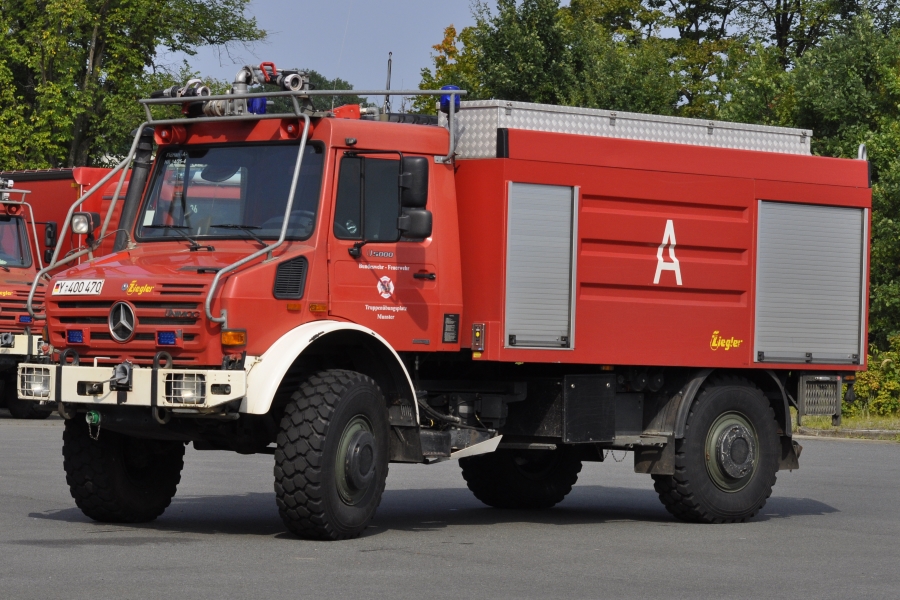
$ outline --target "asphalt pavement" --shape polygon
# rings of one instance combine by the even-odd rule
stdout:
[[[60,599],[316,598],[467,599],[520,598],[900,598],[900,510],[900,443],[805,439],[800,471],[781,472],[772,497],[758,517],[745,524],[709,526],[676,522],[659,504],[649,476],[633,474],[631,454],[622,462],[586,463],[576,488],[558,507],[548,511],[501,511],[483,506],[469,493],[455,462],[432,465],[391,465],[383,501],[372,526],[359,539],[343,542],[309,542],[289,536],[277,515],[272,484],[272,457],[188,450],[180,489],[166,513],[152,524],[129,526],[94,523],[82,515],[70,497],[62,468],[60,420],[16,421],[1,411],[0,428],[0,599]]]

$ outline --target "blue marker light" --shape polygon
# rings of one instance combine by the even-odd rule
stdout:
[[[157,336],[157,341],[158,345],[176,345],[176,335],[174,331],[158,331]]]
[[[73,344],[84,344],[84,337],[83,330],[67,330],[67,342]]]

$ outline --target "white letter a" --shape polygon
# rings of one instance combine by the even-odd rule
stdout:
[[[653,284],[659,284],[661,271],[674,271],[677,285],[682,286],[682,281],[679,262],[675,255],[676,240],[673,221],[667,220],[663,239],[658,249],[657,256],[658,262]],[[669,257],[672,262],[666,262],[663,258],[663,251],[667,244],[668,246]]]

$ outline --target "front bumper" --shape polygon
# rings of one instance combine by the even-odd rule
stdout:
[[[16,334],[12,336],[12,344],[0,346],[0,356],[36,356],[38,352],[40,340],[40,336],[21,334]]]
[[[20,399],[34,401],[50,401],[88,405],[114,405],[160,407],[171,409],[175,412],[205,412],[246,395],[247,375],[244,370],[142,368],[134,365],[129,389],[119,389],[110,381],[114,376],[114,368],[110,366],[89,366],[22,363],[17,368],[17,391]]]

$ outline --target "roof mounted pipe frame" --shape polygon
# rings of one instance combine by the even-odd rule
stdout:
[[[205,311],[208,319],[213,322],[221,323],[224,328],[228,328],[227,319],[227,311],[222,309],[219,317],[212,315],[212,302],[222,275],[235,270],[253,260],[265,254],[270,254],[284,242],[289,223],[295,193],[310,129],[310,117],[301,113],[300,118],[304,119],[304,126],[287,201],[281,231],[277,241],[223,268],[217,272],[210,286],[205,303]]]
[[[184,123],[186,119],[176,119],[154,120],[150,107],[156,105],[182,105],[188,102],[204,102],[221,100],[225,101],[256,98],[291,97],[295,118],[303,115],[298,99],[311,96],[368,96],[377,95],[390,96],[395,95],[450,96],[450,102],[448,118],[448,128],[450,136],[448,154],[441,160],[451,162],[455,155],[456,134],[455,109],[455,96],[466,96],[468,91],[462,90],[298,90],[292,91],[242,93],[205,96],[200,99],[187,100],[183,98],[150,98],[138,100],[144,107],[148,124],[167,124]],[[219,117],[198,117],[189,119],[190,123],[259,120],[284,118],[286,113],[267,113],[261,115],[253,114]]]
[[[58,260],[62,245],[62,241],[66,234],[73,215],[76,209],[88,198],[103,187],[116,173],[121,172],[118,184],[110,205],[98,239],[103,237],[117,203],[120,191],[123,186],[127,168],[134,156],[144,128],[148,126],[149,122],[144,122],[138,127],[131,147],[126,157],[76,201],[69,209],[58,236],[58,241],[50,262],[37,273],[31,287],[26,305],[27,312],[36,320],[43,320],[45,316],[35,314],[33,307],[33,300],[36,289],[43,277],[52,269],[60,265],[68,263],[92,251],[92,248],[85,248]]]

